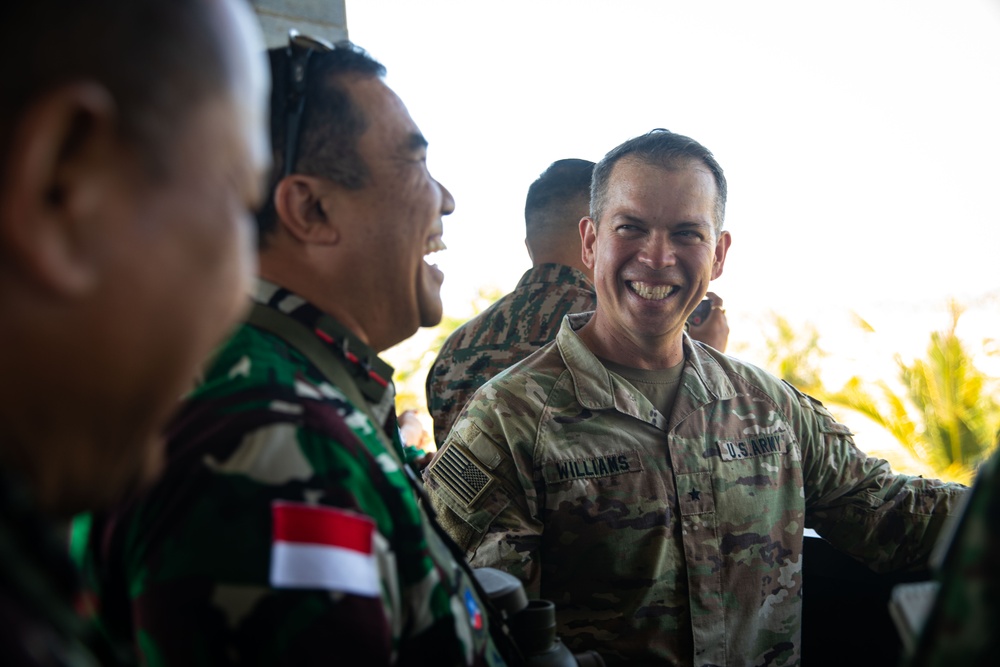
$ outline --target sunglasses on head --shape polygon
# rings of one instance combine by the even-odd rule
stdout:
[[[289,42],[286,50],[288,65],[288,77],[286,105],[286,118],[285,149],[283,171],[284,178],[293,172],[297,158],[299,138],[303,114],[305,108],[309,61],[313,53],[333,51],[334,46],[325,40],[300,34],[296,29],[290,29],[289,34]]]

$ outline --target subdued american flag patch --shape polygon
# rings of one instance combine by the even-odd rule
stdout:
[[[453,492],[467,507],[471,507],[475,502],[495,480],[494,476],[489,472],[474,458],[452,444],[447,444],[428,469],[429,474],[436,476],[439,482]]]

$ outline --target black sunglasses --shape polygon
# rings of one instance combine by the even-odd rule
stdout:
[[[311,55],[315,52],[325,52],[334,50],[333,45],[325,40],[300,34],[296,29],[290,29],[288,46],[286,52],[289,67],[287,87],[285,149],[283,171],[283,177],[289,176],[293,171],[297,157],[300,129],[305,106],[308,75],[308,67]]]

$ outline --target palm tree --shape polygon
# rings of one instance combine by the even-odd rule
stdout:
[[[804,392],[818,398],[824,392],[820,368],[820,360],[828,354],[819,345],[819,332],[811,325],[806,325],[804,333],[795,329],[793,325],[784,317],[771,311],[770,318],[773,328],[771,335],[766,335],[764,341],[766,349],[765,366],[774,374]]]
[[[972,356],[955,332],[963,309],[954,301],[950,305],[951,323],[946,330],[932,333],[925,358],[906,363],[898,354],[896,360],[903,392],[896,391],[883,381],[874,383],[876,394],[859,377],[853,377],[837,392],[825,394],[822,400],[854,410],[870,418],[891,433],[913,457],[926,462],[941,479],[969,483],[974,476],[976,468],[992,451],[1000,421],[1000,405],[990,379],[972,364]]]

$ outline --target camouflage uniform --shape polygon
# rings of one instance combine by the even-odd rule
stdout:
[[[418,504],[415,482],[401,463],[402,452],[395,421],[390,368],[344,328],[299,297],[262,280],[256,300],[291,316],[354,386],[334,386],[315,358],[254,324],[244,324],[213,361],[202,384],[188,400],[170,430],[166,473],[149,493],[107,515],[95,517],[84,569],[99,603],[98,623],[114,639],[129,638],[146,665],[416,665],[503,665],[490,636],[486,613],[465,569]],[[362,577],[335,584],[316,583],[317,577],[344,578],[340,560],[329,568],[289,570],[279,553],[288,507],[302,516],[332,517],[352,530],[332,530],[335,538],[354,539],[354,528],[367,535],[361,548],[372,550]],[[300,531],[318,530],[318,520],[300,523]]]
[[[593,285],[581,271],[568,266],[550,263],[537,266],[524,273],[513,292],[502,297],[480,314],[454,331],[445,342],[428,374],[426,385],[427,405],[434,422],[434,437],[439,446],[443,443],[467,401],[478,388],[501,371],[523,359],[553,339],[565,315],[593,310],[596,303],[596,293]]]
[[[909,665],[917,667],[994,667],[1000,664],[1000,559],[1000,450],[981,469],[965,511],[944,556],[938,579],[941,587]]]
[[[488,383],[475,395],[425,475],[428,490],[446,528],[470,554],[474,565],[500,567],[522,578],[531,595],[555,601],[561,638],[574,650],[597,649],[607,661],[683,665],[799,665],[803,527],[813,527],[836,546],[881,571],[923,563],[943,521],[964,492],[964,487],[892,474],[886,462],[866,457],[854,446],[850,433],[817,402],[762,371],[684,337],[685,366],[671,416],[662,415],[623,378],[607,370],[574,333],[591,315],[567,316],[554,342]]]
[[[95,667],[98,663],[87,646],[86,626],[74,609],[79,597],[79,584],[77,574],[65,551],[65,545],[52,528],[39,514],[20,485],[7,478],[0,469],[0,666],[9,667]]]

